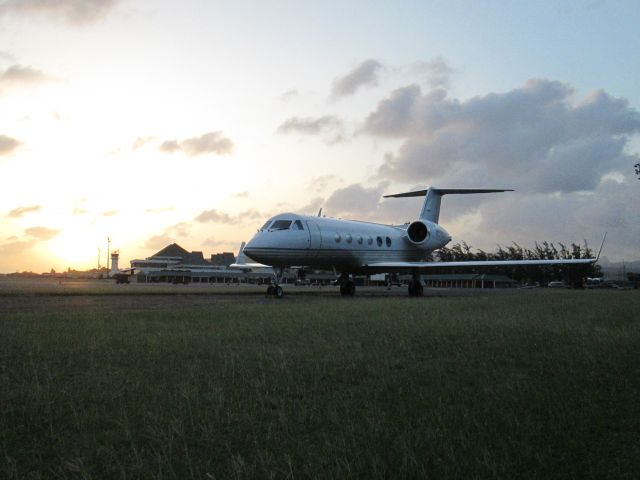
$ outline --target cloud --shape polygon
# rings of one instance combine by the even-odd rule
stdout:
[[[4,51],[0,51],[0,61],[14,62],[16,61],[16,57],[8,52]]]
[[[12,14],[30,17],[34,15],[48,16],[57,20],[61,20],[70,25],[78,26],[93,23],[105,17],[119,2],[119,0],[6,0],[0,6],[0,17],[5,15]]]
[[[101,216],[106,217],[111,217],[117,215],[118,211],[116,210],[109,210],[111,211],[106,211],[101,213]]]
[[[53,80],[53,78],[41,71],[27,66],[16,65],[11,66],[4,70],[0,70],[0,86],[7,86],[31,84],[38,84]]]
[[[373,59],[369,59],[362,62],[346,75],[335,79],[332,85],[332,96],[335,98],[351,95],[355,93],[361,86],[376,86],[378,82],[378,76],[379,72],[383,67],[381,63]]]
[[[247,191],[244,191],[240,192],[234,193],[233,192],[232,197],[237,198],[242,198],[242,199],[251,197],[250,196],[250,193]]]
[[[237,219],[224,212],[221,212],[216,209],[212,209],[210,210],[205,210],[195,217],[195,221],[202,223],[210,222],[217,223],[230,224],[237,223]]]
[[[0,135],[0,156],[4,155],[8,155],[18,148],[22,143],[11,137],[3,135]]]
[[[214,131],[202,135],[198,137],[189,138],[179,142],[175,140],[164,141],[159,148],[162,152],[169,153],[173,153],[177,151],[181,151],[191,157],[203,154],[211,153],[221,155],[232,154],[234,149],[234,144],[229,138],[225,137],[223,133],[219,131]]]
[[[189,236],[190,230],[189,231],[190,225],[186,222],[180,222],[166,228],[163,233],[151,237],[145,242],[143,246],[150,249],[159,249],[177,241],[175,240],[180,237],[184,238]]]
[[[637,157],[626,152],[630,138],[640,131],[640,113],[629,106],[627,99],[615,98],[601,90],[595,91],[579,102],[573,100],[573,89],[564,83],[543,79],[534,79],[526,82],[524,86],[505,93],[493,93],[463,101],[449,98],[445,90],[437,89],[423,94],[419,86],[411,85],[394,91],[366,118],[364,131],[374,136],[402,139],[402,144],[397,152],[386,155],[378,174],[385,179],[411,182],[420,181],[461,186],[472,185],[508,186],[531,192],[569,192],[594,190],[604,175],[627,168]]]
[[[15,240],[4,244],[0,245],[0,254],[6,256],[20,256],[26,254],[30,249],[38,243],[34,240]]]
[[[254,209],[250,209],[240,212],[234,216],[216,209],[209,210],[206,210],[197,215],[194,220],[200,223],[209,223],[207,222],[215,223],[233,225],[242,223],[258,219],[267,218],[269,215]]]
[[[286,103],[294,99],[300,95],[297,89],[291,89],[285,92],[279,97],[281,101]]]
[[[342,120],[336,116],[329,115],[318,117],[300,117],[294,116],[284,121],[278,128],[276,133],[281,134],[292,134],[316,136],[321,135],[329,136],[329,143],[335,143],[344,140],[343,128],[344,128]]]
[[[34,227],[30,227],[25,230],[25,234],[29,237],[31,237],[40,241],[44,241],[49,240],[57,236],[60,230],[52,229],[45,227],[39,226]]]
[[[43,207],[40,205],[33,205],[27,206],[18,207],[12,210],[6,214],[6,217],[11,218],[20,218],[24,216],[24,215],[28,213],[40,211]]]
[[[174,242],[174,238],[164,234],[159,235],[155,235],[151,237],[145,242],[143,246],[149,249],[158,250]]]
[[[156,137],[152,136],[149,136],[145,137],[140,137],[136,138],[136,139],[132,145],[132,150],[137,150],[141,148],[151,141],[155,140]]]
[[[307,184],[309,189],[313,189],[314,191],[318,193],[326,189],[330,184],[337,183],[341,183],[341,179],[335,175],[329,174],[310,178]]]
[[[147,208],[145,209],[145,213],[153,213],[151,214],[159,213],[163,213],[175,210],[175,207],[161,207],[157,208]]]
[[[446,61],[443,57],[438,56],[430,60],[418,62],[412,66],[411,71],[413,74],[424,75],[426,76],[427,84],[432,88],[449,88],[451,76],[456,72]]]

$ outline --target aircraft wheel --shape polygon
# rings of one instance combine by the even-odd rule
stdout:
[[[267,289],[267,295],[273,295],[275,292],[275,287],[273,285],[269,285]]]
[[[281,298],[284,296],[284,292],[281,286],[276,286],[274,290],[275,297],[277,298]]]

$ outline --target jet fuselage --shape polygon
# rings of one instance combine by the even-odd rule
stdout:
[[[301,266],[322,269],[333,269],[355,273],[360,268],[376,262],[389,261],[415,262],[424,260],[430,252],[447,244],[451,239],[450,235],[438,224],[426,221],[428,236],[422,243],[416,244],[410,241],[407,234],[408,224],[399,226],[286,213],[271,217],[245,246],[244,253],[253,260],[268,265],[279,267]]]

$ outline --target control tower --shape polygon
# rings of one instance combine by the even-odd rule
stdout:
[[[113,276],[119,272],[118,263],[119,255],[119,251],[113,251],[111,254],[111,267],[109,272],[109,276]]]

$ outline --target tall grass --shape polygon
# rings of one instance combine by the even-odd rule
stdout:
[[[608,478],[640,478],[640,296],[635,292],[551,292],[536,294],[420,299],[398,298],[377,299],[309,298],[304,301],[246,300],[174,309],[89,308],[86,304],[47,312],[13,311],[0,320],[0,478]]]

